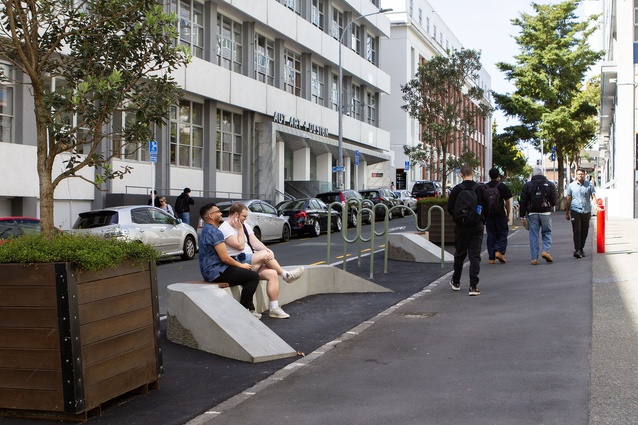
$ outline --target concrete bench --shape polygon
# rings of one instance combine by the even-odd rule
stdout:
[[[272,360],[296,355],[296,351],[238,303],[241,286],[227,287],[222,283],[209,283],[202,280],[171,284],[167,289],[168,308],[167,337],[170,341],[223,356],[249,362],[258,362]],[[321,265],[319,266],[307,266],[304,275],[290,284],[280,280],[279,304],[283,305],[306,296],[329,293],[354,293],[391,292],[391,290],[334,267]],[[269,301],[266,292],[266,281],[261,281],[254,300],[258,312],[268,311]]]

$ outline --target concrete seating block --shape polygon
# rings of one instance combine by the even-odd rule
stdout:
[[[430,263],[436,263],[441,261],[441,248],[429,241],[424,237],[415,233],[402,232],[404,233],[390,233],[388,236],[388,258],[401,261],[408,261]],[[453,262],[455,257],[451,254],[444,250],[444,262]]]

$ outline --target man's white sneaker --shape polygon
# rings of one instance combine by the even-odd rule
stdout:
[[[303,266],[297,268],[290,271],[286,271],[282,277],[285,282],[290,283],[296,280],[303,275],[304,271],[305,270]]]
[[[250,310],[250,312],[253,316],[259,320],[261,319],[262,315],[263,314],[256,312],[258,311],[252,310]]]
[[[280,306],[276,308],[269,311],[269,317],[274,318],[285,319],[290,317],[290,315],[284,312],[282,308]]]

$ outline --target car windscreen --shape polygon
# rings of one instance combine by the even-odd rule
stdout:
[[[279,205],[278,208],[280,210],[295,210],[304,209],[305,207],[306,200],[292,200],[294,201],[289,201]]]
[[[318,198],[327,204],[329,204],[335,202],[341,202],[340,194],[336,193],[338,194],[323,194],[317,195],[317,199]]]
[[[118,213],[115,211],[97,211],[95,212],[90,212],[80,213],[79,217],[73,226],[74,229],[87,229],[111,225],[118,224]]]

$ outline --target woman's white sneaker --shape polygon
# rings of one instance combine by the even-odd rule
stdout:
[[[282,308],[280,306],[276,308],[269,311],[269,317],[274,318],[285,319],[290,317],[290,315],[284,312]]]
[[[290,271],[285,271],[285,272],[282,277],[285,282],[290,283],[296,280],[303,275],[304,271],[305,270],[303,266],[297,268]]]

